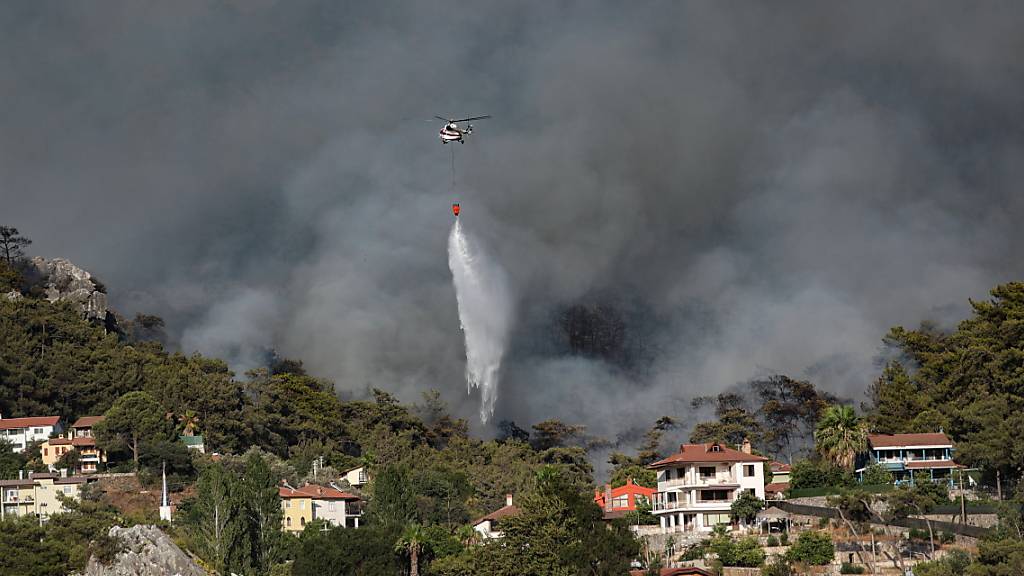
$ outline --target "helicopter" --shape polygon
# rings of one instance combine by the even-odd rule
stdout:
[[[457,125],[462,122],[467,122],[475,120],[486,119],[491,117],[489,114],[482,116],[460,119],[452,119],[439,116],[434,117],[446,123],[439,133],[439,137],[443,144],[447,144],[448,142],[457,141],[464,144],[464,138],[473,132],[473,127],[470,123],[464,130]]]

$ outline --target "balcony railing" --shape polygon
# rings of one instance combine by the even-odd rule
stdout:
[[[685,500],[669,501],[661,501],[655,500],[652,505],[652,510],[655,511],[672,510],[687,507]]]
[[[666,487],[672,487],[689,486],[700,487],[722,485],[729,485],[738,484],[738,480],[735,475],[696,476],[696,479],[688,475],[681,478],[676,478],[660,481],[659,484]]]

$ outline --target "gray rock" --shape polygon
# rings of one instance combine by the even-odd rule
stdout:
[[[21,299],[24,297],[17,290],[13,290],[5,294],[5,297],[10,301],[16,301]]]
[[[47,260],[41,257],[34,257],[31,262],[37,274],[46,280],[45,295],[50,302],[69,301],[79,304],[87,319],[103,321],[107,318],[108,311],[107,296],[99,288],[89,272],[62,258]]]
[[[90,560],[82,576],[208,576],[207,572],[202,569],[165,534],[155,526],[137,525],[129,528],[115,527],[110,528],[110,535],[118,538],[124,543],[124,551],[118,555],[110,565],[105,566],[100,564],[94,559]]]

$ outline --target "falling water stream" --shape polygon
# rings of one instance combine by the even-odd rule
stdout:
[[[466,359],[466,376],[469,393],[475,388],[480,388],[481,399],[480,418],[485,424],[493,414],[497,396],[501,364],[507,343],[513,308],[505,272],[497,263],[490,259],[464,232],[457,218],[449,236],[448,251],[449,263],[457,298],[459,319],[465,337]]]

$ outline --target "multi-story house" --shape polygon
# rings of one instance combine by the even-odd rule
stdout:
[[[869,452],[869,464],[882,464],[893,474],[896,484],[912,484],[919,481],[942,482],[954,486],[959,480],[953,472],[962,467],[953,461],[954,444],[944,432],[932,433],[899,434],[891,435],[874,434],[868,436]],[[864,468],[859,468],[856,473],[863,479]]]
[[[0,417],[0,439],[5,439],[12,444],[13,452],[21,452],[26,449],[27,445],[36,441],[45,441],[53,434],[62,432],[62,428],[59,416],[30,417],[22,418],[4,418]]]
[[[20,478],[12,480],[0,480],[0,519],[12,516],[33,516],[45,521],[52,515],[63,512],[64,508],[59,495],[74,500],[79,500],[81,487],[87,483],[86,477],[67,477],[51,473],[26,475],[19,473]]]
[[[683,444],[679,452],[648,466],[658,472],[658,491],[654,494],[653,513],[660,518],[661,527],[666,532],[709,532],[717,525],[730,523],[730,509],[733,502],[744,492],[750,492],[764,500],[764,464],[768,459],[751,454],[749,443],[745,442],[742,450],[735,450],[721,443]]]
[[[53,471],[59,459],[72,450],[76,450],[79,455],[79,464],[74,472],[80,474],[96,473],[99,469],[100,465],[107,462],[106,453],[97,446],[91,427],[103,420],[104,416],[85,416],[77,420],[63,436],[48,439],[40,448],[43,462]]]
[[[301,532],[307,524],[319,519],[325,521],[333,526],[358,528],[362,517],[362,502],[358,496],[344,492],[335,487],[328,487],[311,484],[307,484],[296,489],[286,485],[279,487],[279,495],[282,501],[282,509],[284,513],[283,524],[284,531]]]

